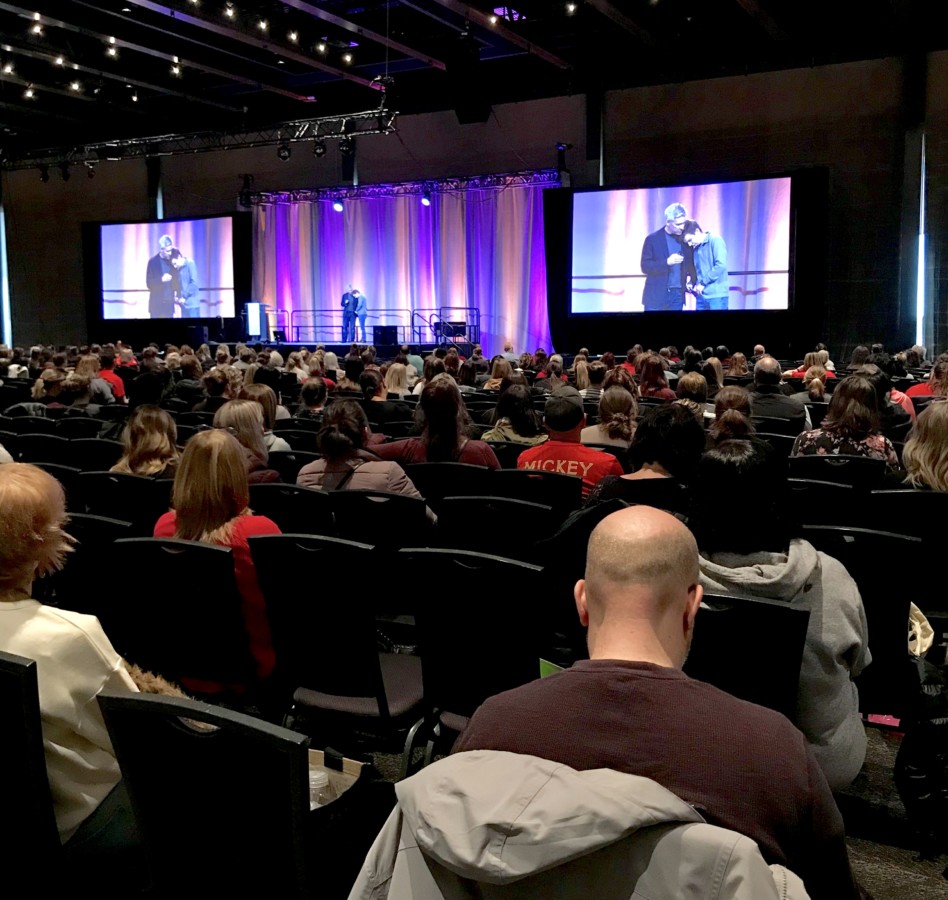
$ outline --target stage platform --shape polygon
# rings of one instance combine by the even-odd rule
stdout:
[[[337,357],[342,360],[349,352],[352,343],[295,342],[258,341],[252,339],[242,342],[253,348],[259,346],[264,349],[275,350],[285,357],[290,353],[305,348],[314,351],[318,346],[322,346],[324,350],[336,353]],[[380,344],[376,345],[359,343],[359,347],[370,346],[375,346],[377,357],[382,360],[391,359],[397,355],[401,345]],[[409,345],[413,351],[422,356],[429,354],[440,346],[452,346],[451,344],[423,343]],[[471,356],[472,344],[458,343],[452,345],[457,347],[462,356],[467,357]],[[213,353],[222,342],[208,341],[209,346]],[[228,342],[227,346],[233,351],[234,342]]]

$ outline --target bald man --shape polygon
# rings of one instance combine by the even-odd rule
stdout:
[[[782,370],[778,361],[771,356],[764,356],[754,366],[754,386],[750,394],[753,415],[788,420],[787,433],[797,434],[805,430],[810,430],[811,425],[808,407],[804,404],[808,396],[804,393],[786,394],[781,386]]]
[[[752,837],[769,863],[783,864],[802,877],[811,898],[859,898],[849,866],[842,820],[825,780],[803,736],[779,713],[741,701],[711,686],[688,678],[681,670],[688,651],[701,600],[697,547],[691,534],[674,516],[640,505],[617,512],[602,521],[590,537],[585,576],[573,589],[579,617],[588,630],[589,660],[577,662],[570,669],[491,698],[478,709],[454,748],[456,752],[481,749],[502,750],[547,758],[581,770],[607,768],[651,778],[697,808],[708,821]]]

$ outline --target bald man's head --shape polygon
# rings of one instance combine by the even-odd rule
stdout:
[[[690,531],[672,515],[650,507],[638,506],[622,510],[607,517],[595,529],[589,541],[585,579],[576,585],[576,597],[581,620],[589,626],[590,656],[658,661],[662,657],[673,665],[680,665],[687,650],[694,618],[700,598],[697,545]]]
[[[771,356],[765,356],[756,363],[754,370],[754,378],[755,384],[776,384],[780,382],[781,378],[781,368],[779,362]]]

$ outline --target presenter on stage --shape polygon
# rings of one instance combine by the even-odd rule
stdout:
[[[728,310],[729,280],[727,265],[727,250],[725,242],[721,237],[702,230],[699,224],[693,220],[686,220],[682,232],[683,242],[693,250],[696,275],[693,291],[696,297],[696,311]]]
[[[365,323],[367,314],[367,305],[365,296],[358,289],[351,291],[355,301],[354,317],[358,318],[362,335],[361,339],[363,343],[368,343]],[[353,321],[353,330],[355,331],[354,319]],[[353,340],[357,336],[353,334]]]
[[[175,293],[178,288],[177,271],[172,264],[173,240],[168,234],[160,236],[158,243],[158,253],[148,260],[146,272],[146,284],[149,291],[149,317],[154,318],[173,318],[175,309]]]
[[[200,306],[201,302],[195,263],[176,248],[172,250],[171,263],[177,273],[179,285],[178,292],[178,303],[181,308],[183,318],[201,318]]]
[[[673,203],[665,209],[666,222],[664,227],[646,237],[642,250],[641,268],[646,277],[643,295],[643,304],[645,311],[682,311],[684,304],[685,275],[691,264],[690,251],[683,247],[681,237],[684,225],[687,220],[687,209],[680,203]]]
[[[342,297],[341,305],[343,310],[342,342],[347,343],[355,340],[355,315],[358,291],[353,291],[350,283],[349,289]]]

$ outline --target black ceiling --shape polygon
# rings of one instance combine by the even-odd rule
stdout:
[[[471,5],[453,0],[232,0],[78,0],[56,1],[0,2],[0,154],[9,162],[40,148],[66,148],[106,140],[202,131],[241,132],[281,122],[376,108],[387,90],[387,108],[405,114],[457,107],[460,102],[475,106],[566,94],[904,54],[948,47],[948,37],[929,20],[930,5],[912,0],[822,0],[524,0],[510,8],[482,1]]]

